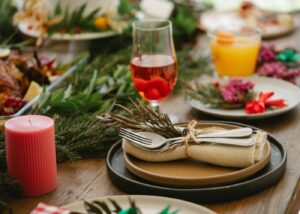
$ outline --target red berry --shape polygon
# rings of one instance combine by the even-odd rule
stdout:
[[[153,88],[157,89],[160,93],[162,97],[166,97],[171,92],[171,88],[167,81],[160,77],[157,77],[157,78],[150,80],[147,85],[147,89],[146,90],[149,88]]]
[[[158,89],[154,88],[147,88],[144,94],[145,97],[150,100],[158,100],[161,96],[160,91]]]
[[[134,81],[135,88],[136,86],[137,91],[142,92],[144,92],[147,86],[147,81],[144,80],[140,78],[134,78],[133,83]]]
[[[81,32],[81,28],[80,27],[76,27],[75,29],[75,33],[78,34],[82,33]]]

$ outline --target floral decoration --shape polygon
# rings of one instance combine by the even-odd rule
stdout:
[[[197,83],[189,89],[189,95],[194,98],[198,99],[207,104],[213,107],[217,107],[229,109],[242,107],[248,102],[252,100],[255,96],[253,89],[254,85],[253,82],[240,79],[236,78],[232,78],[227,82],[220,82],[218,81],[206,84],[199,84]]]
[[[256,71],[259,75],[265,76],[272,77],[289,81],[289,82],[296,83],[297,77],[300,77],[300,54],[296,50],[288,48],[280,51],[275,49],[277,48],[272,44],[270,45],[261,45],[259,53]]]
[[[246,113],[251,114],[264,113],[268,107],[273,108],[282,108],[287,106],[287,105],[283,99],[271,100],[270,99],[274,94],[274,92],[260,92],[258,100],[254,99],[250,102],[246,104],[245,109]]]
[[[255,114],[264,113],[268,109],[273,109],[286,107],[287,105],[283,99],[278,99],[272,100],[271,98],[274,94],[274,92],[260,92],[257,99],[255,98],[257,93],[254,90],[254,84],[253,82],[236,78],[232,78],[225,82],[220,82],[218,81],[210,83],[204,85],[195,83],[195,87],[190,87],[188,92],[190,98],[198,100],[212,107],[228,109],[240,108],[244,108],[247,114]]]

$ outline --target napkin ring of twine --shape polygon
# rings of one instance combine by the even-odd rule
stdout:
[[[196,136],[196,134],[198,134],[203,131],[201,131],[196,129],[197,123],[197,121],[195,120],[191,120],[188,124],[187,129],[186,127],[187,132],[186,136],[183,138],[183,142],[185,146],[185,156],[188,158],[190,158],[188,154],[188,147],[190,142],[192,141],[196,142],[197,141]]]
[[[191,120],[188,124],[185,131],[186,133],[185,137],[183,138],[183,142],[185,146],[185,155],[187,158],[191,158],[190,157],[188,154],[188,147],[191,142],[195,142],[200,143],[199,138],[198,140],[196,136],[204,132],[204,133],[208,131],[217,130],[223,130],[222,128],[216,127],[211,127],[202,129],[198,129],[196,128],[197,124],[198,124],[196,120]]]

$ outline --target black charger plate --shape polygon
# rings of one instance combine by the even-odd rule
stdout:
[[[108,174],[112,182],[123,191],[132,194],[141,194],[165,196],[177,198],[200,203],[218,202],[231,200],[256,193],[276,183],[284,175],[287,158],[286,148],[275,138],[272,135],[268,134],[268,139],[271,145],[271,159],[267,166],[254,175],[234,184],[212,187],[191,188],[169,187],[150,183],[134,175],[126,169],[124,160],[123,151],[121,146],[121,142],[117,142],[110,150],[107,157],[107,168]],[[225,123],[234,125],[245,126],[257,129],[257,128],[238,123],[217,121],[219,123]]]

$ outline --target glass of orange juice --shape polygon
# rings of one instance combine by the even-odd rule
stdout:
[[[233,28],[231,29],[224,29],[216,31],[209,33],[211,50],[216,70],[220,76],[229,76],[227,77],[236,76],[249,76],[253,74],[255,69],[257,59],[260,45],[261,38],[259,30],[254,28],[244,28],[238,30]]]

